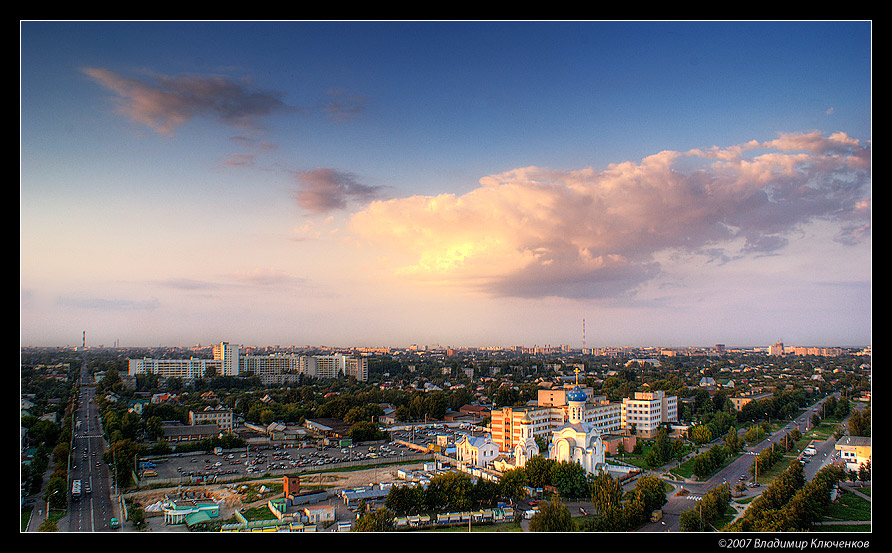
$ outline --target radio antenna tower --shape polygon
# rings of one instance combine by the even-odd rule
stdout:
[[[583,317],[582,322],[582,347],[584,350],[586,346],[585,331],[585,320]]]

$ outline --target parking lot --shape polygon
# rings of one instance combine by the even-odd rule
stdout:
[[[150,483],[154,480],[163,481],[197,481],[222,479],[227,480],[245,476],[286,473],[290,471],[302,472],[346,463],[367,464],[391,462],[419,453],[404,445],[392,442],[383,444],[340,447],[324,447],[308,446],[302,447],[274,446],[263,448],[256,445],[237,450],[225,450],[222,454],[194,453],[181,453],[139,461],[143,483]]]

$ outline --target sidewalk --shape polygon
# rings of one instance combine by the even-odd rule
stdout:
[[[47,512],[46,514],[47,503],[43,498],[45,489],[53,472],[53,468],[48,466],[44,475],[41,489],[37,494],[33,494],[25,497],[25,503],[32,505],[32,512],[25,530],[27,532],[40,532],[39,528],[47,519]],[[67,515],[57,521],[57,531],[68,531]]]

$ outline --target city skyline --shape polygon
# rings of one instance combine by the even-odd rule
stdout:
[[[140,346],[232,343],[404,347],[414,344],[492,346],[582,344],[582,319],[587,347],[766,345],[865,346],[871,343],[871,23],[859,22],[21,22],[20,339],[23,346],[78,345],[85,328],[90,343]]]

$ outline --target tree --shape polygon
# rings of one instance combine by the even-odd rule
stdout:
[[[146,424],[146,432],[148,437],[152,439],[157,439],[163,436],[162,421],[160,417],[156,416],[152,416],[147,419]]]
[[[700,516],[698,508],[695,507],[682,511],[679,516],[679,524],[681,532],[698,532],[704,529],[702,518]]]
[[[394,513],[385,507],[373,511],[365,514],[357,520],[352,530],[354,532],[388,532],[394,530]]]
[[[690,433],[691,438],[695,443],[702,444],[710,442],[713,438],[712,432],[708,425],[698,425],[691,430]]]
[[[594,505],[600,513],[604,514],[615,508],[621,508],[621,503],[623,495],[622,485],[619,480],[612,477],[607,473],[600,473],[591,480],[591,485],[592,501]]]
[[[527,461],[523,468],[528,485],[535,488],[541,488],[552,483],[552,470],[557,461],[547,458],[541,455],[536,455]]]
[[[514,500],[523,499],[526,495],[526,491],[525,487],[527,483],[524,469],[511,469],[504,472],[499,481],[502,497]]]
[[[65,478],[60,476],[53,476],[49,481],[44,492],[44,500],[49,501],[50,508],[63,509],[67,506],[67,483]]]
[[[662,507],[667,502],[665,486],[661,480],[654,476],[645,475],[640,478],[636,484],[633,494],[636,497],[641,497],[644,502],[645,511],[649,513]]]
[[[423,511],[425,496],[423,487],[416,485],[398,485],[391,488],[385,501],[385,506],[398,515],[416,514]]]
[[[561,501],[556,493],[547,504],[540,506],[539,511],[531,518],[530,523],[529,530],[533,532],[565,532],[575,530],[575,526],[572,520],[569,510]]]
[[[478,478],[472,490],[473,505],[477,508],[482,508],[495,505],[499,497],[500,491],[500,487],[497,483],[487,479],[482,478]]]
[[[869,407],[862,410],[854,410],[849,417],[848,424],[849,435],[856,436],[871,436],[871,412]]]
[[[469,475],[461,472],[451,472],[431,478],[425,497],[430,497],[428,509],[432,511],[448,510],[453,511],[471,510],[473,502],[472,490],[473,486]]]
[[[551,475],[552,486],[553,484],[562,496],[575,498],[584,497],[588,492],[586,475],[585,471],[580,464],[570,461],[561,461],[555,463],[552,468]]]

